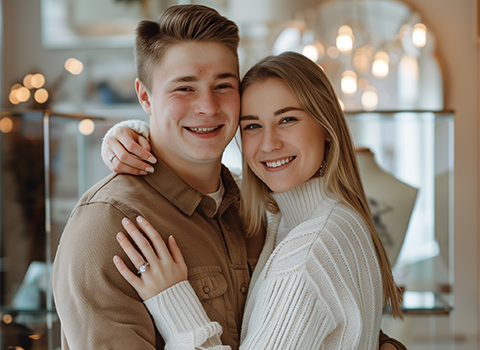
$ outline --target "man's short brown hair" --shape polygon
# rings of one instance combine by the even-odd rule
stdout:
[[[201,5],[176,5],[168,8],[161,16],[157,22],[145,20],[140,22],[136,29],[135,58],[138,79],[146,87],[147,91],[151,91],[152,85],[152,75],[155,68],[160,62],[164,54],[171,45],[186,42],[211,42],[223,44],[234,54],[238,61],[238,49],[239,37],[237,25],[232,21],[222,16],[215,10],[209,7]]]

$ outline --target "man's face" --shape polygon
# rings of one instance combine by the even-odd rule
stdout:
[[[164,55],[161,62],[153,72],[152,90],[148,93],[143,84],[137,81],[136,86],[140,104],[150,116],[151,145],[155,153],[170,166],[175,169],[177,164],[182,167],[221,161],[222,153],[235,134],[238,124],[240,101],[238,88],[239,84],[237,62],[235,55],[224,45],[217,43],[206,43],[189,42],[172,45]]]

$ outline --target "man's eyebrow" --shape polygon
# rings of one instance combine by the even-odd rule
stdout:
[[[181,76],[171,80],[171,82],[191,82],[198,81],[198,78],[194,76]]]
[[[199,80],[200,79],[196,76],[192,75],[188,76],[182,76],[174,78],[171,82],[195,82]],[[222,73],[217,76],[216,79],[224,79],[233,78],[238,80],[238,76],[236,74],[230,73]]]
[[[238,80],[238,76],[236,74],[230,73],[224,73],[219,75],[218,74],[217,79],[224,79],[233,78]]]
[[[281,109],[280,109],[274,112],[274,116],[278,116],[284,113],[286,113],[293,110],[303,111],[303,109],[296,107],[286,107]]]

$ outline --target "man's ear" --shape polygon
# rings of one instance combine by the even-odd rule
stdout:
[[[148,115],[151,115],[151,106],[149,94],[146,88],[142,82],[140,82],[138,78],[135,81],[135,88],[139,102],[144,110]]]

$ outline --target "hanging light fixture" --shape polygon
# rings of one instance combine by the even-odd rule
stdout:
[[[350,54],[353,48],[354,38],[352,29],[348,25],[344,25],[340,27],[338,31],[338,35],[336,39],[336,46],[339,52],[340,52],[345,55]]]
[[[364,109],[368,111],[371,111],[376,109],[378,105],[378,96],[376,90],[373,86],[369,86],[363,93],[361,98],[361,102]]]
[[[303,51],[302,49],[302,54],[310,59],[315,62],[318,60],[319,56],[319,52],[316,46],[311,44],[304,46]]]
[[[357,76],[355,72],[350,70],[346,70],[342,75],[341,82],[341,88],[342,92],[346,95],[352,95],[356,93],[357,89]]]
[[[372,73],[375,77],[380,79],[384,78],[388,75],[389,71],[389,54],[384,51],[380,51],[376,53],[374,57],[374,61],[372,65]]]
[[[425,46],[427,38],[426,33],[426,27],[425,25],[421,23],[417,23],[413,28],[412,39],[413,44],[418,48],[421,48]]]

